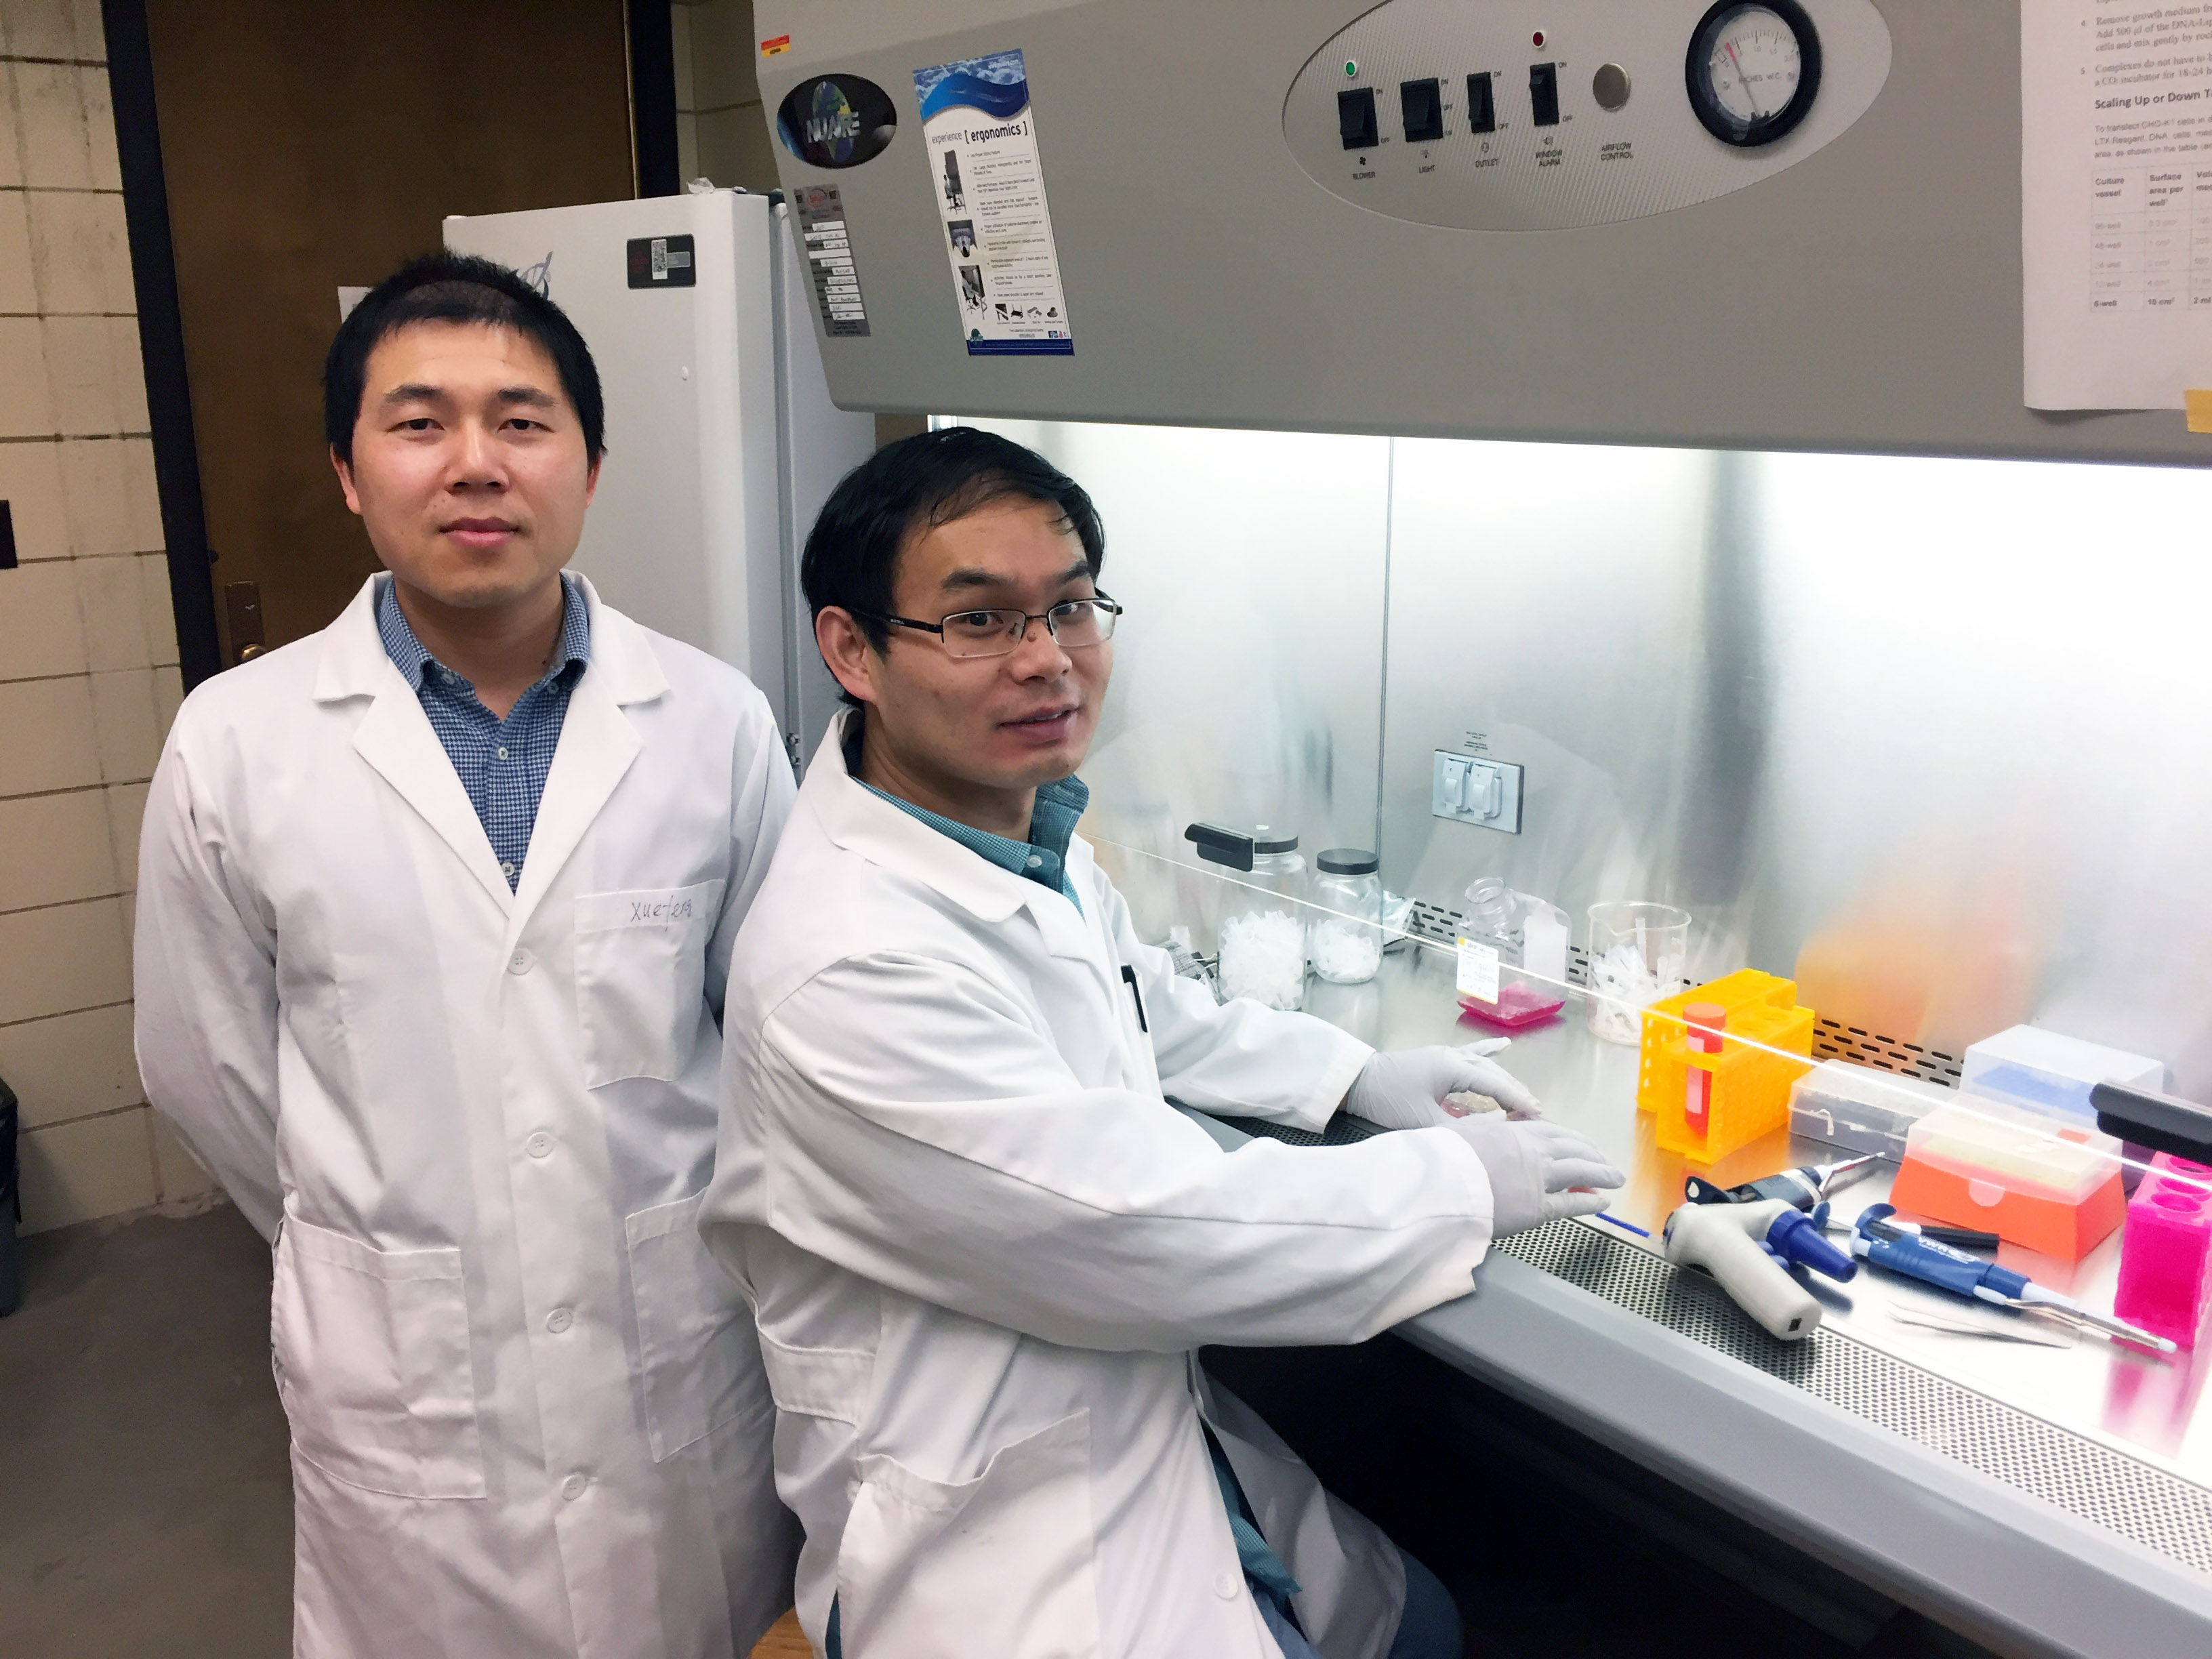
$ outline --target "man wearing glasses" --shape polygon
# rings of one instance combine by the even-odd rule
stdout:
[[[1213,999],[1134,936],[1123,900],[1073,832],[1088,797],[1074,774],[1097,722],[1120,608],[1097,588],[1104,534],[1086,493],[1039,456],[995,435],[957,427],[890,446],[840,483],[809,538],[802,570],[821,651],[851,704],[822,745],[737,946],[726,1012],[724,1115],[702,1231],[753,1301],[778,1419],[778,1490],[806,1526],[797,1601],[809,1638],[835,1659],[1064,1659],[1206,1654],[1212,1659],[1440,1659],[1459,1652],[1458,1618],[1437,1579],[1328,1493],[1267,1427],[1200,1369],[1200,1346],[1355,1342],[1464,1292],[1491,1237],[1604,1203],[1586,1188],[1622,1182],[1585,1141],[1538,1120],[1528,1093],[1495,1065],[1460,1048],[1378,1054],[1319,1019]],[[1230,1154],[1166,1101],[1318,1128],[1340,1105],[1407,1133],[1322,1151],[1255,1141]],[[1492,1095],[1509,1110],[1458,1120],[1439,1104],[1462,1089]]]

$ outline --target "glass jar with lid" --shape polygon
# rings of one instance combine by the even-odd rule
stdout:
[[[1303,1006],[1306,967],[1306,866],[1297,836],[1257,824],[1249,835],[1250,865],[1224,896],[1219,937],[1219,982],[1224,997],[1247,996],[1276,1009],[1296,1010]]]
[[[1379,969],[1384,939],[1382,921],[1382,894],[1377,854],[1364,849],[1332,848],[1318,854],[1312,898],[1316,910],[1309,927],[1308,951],[1316,975],[1324,981],[1341,984],[1361,984],[1373,979]]]

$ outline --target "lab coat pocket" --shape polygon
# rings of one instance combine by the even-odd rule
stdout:
[[[1004,1659],[1091,1659],[1101,1649],[1095,1570],[1087,1409],[995,1452],[978,1478],[957,1484],[928,1480],[886,1455],[863,1455],[857,1464],[860,1480],[842,1535],[838,1565],[841,1633],[845,1651],[870,1659],[958,1659],[981,1653]]]
[[[780,1413],[830,1419],[857,1426],[866,1402],[873,1370],[874,1355],[867,1351],[804,1347],[775,1340],[763,1331],[759,1339],[774,1402]]]
[[[634,1213],[625,1222],[647,1431],[653,1459],[660,1462],[750,1410],[766,1413],[770,1405],[750,1313],[738,1285],[712,1257],[698,1232],[697,1218],[704,1190],[685,1199]]]
[[[410,1498],[482,1498],[486,1489],[474,1395],[470,1328],[460,1250],[450,1248],[387,1252],[287,1216],[277,1236],[271,1302],[271,1336],[275,1372],[297,1451],[337,1480],[368,1490]]]
[[[590,1088],[635,1077],[672,1081],[690,1060],[702,1012],[706,951],[718,921],[725,882],[718,878],[683,888],[625,890],[580,896],[575,902],[574,967],[586,1085]]]

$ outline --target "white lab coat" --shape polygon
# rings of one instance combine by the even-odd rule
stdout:
[[[295,1653],[306,1659],[738,1659],[789,1602],[797,1531],[772,1491],[769,1401],[746,1305],[699,1243],[695,1213],[711,1170],[726,960],[794,788],[778,732],[761,694],[733,670],[609,610],[590,591],[592,659],[573,690],[518,890],[511,893],[457,774],[374,628],[373,581],[330,629],[207,682],[184,703],[155,778],[144,824],[136,935],[138,1057],[149,1091],[274,1247],[273,1356],[292,1436],[295,1504]]]
[[[1164,1100],[1319,1127],[1371,1052],[1322,1021],[1212,999],[1133,935],[1123,901],[1079,840],[1066,864],[1084,904],[993,865],[851,780],[832,726],[732,958],[723,1131],[702,1224],[714,1253],[749,1286],[776,1405],[778,1484],[806,1526],[797,1606],[817,1648],[835,1597],[846,1659],[1275,1658],[1243,1579],[1199,1424],[1212,1425],[1269,1540],[1304,1588],[1294,1607],[1326,1659],[1382,1659],[1404,1605],[1403,1568],[1379,1531],[1334,1498],[1257,1417],[1203,1376],[1194,1351],[1200,1345],[1355,1342],[1468,1290],[1488,1241],[1489,1185],[1474,1151],[1443,1128],[1317,1152],[1261,1139],[1229,1153]],[[1123,965],[1133,969],[1150,1032],[1141,1031]]]

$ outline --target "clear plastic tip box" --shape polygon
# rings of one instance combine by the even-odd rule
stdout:
[[[1831,1060],[1821,1062],[1794,1085],[1791,1103],[1792,1133],[1853,1152],[1901,1160],[1905,1154],[1910,1127],[1930,1111],[1957,1101],[1954,1091],[1920,1079]]]
[[[2094,1085],[2106,1081],[2156,1091],[2164,1089],[2166,1071],[2163,1062],[2031,1025],[2016,1025],[1968,1047],[1964,1059],[1962,1087],[2029,1112],[2094,1127],[2095,1114],[2089,1095]]]

